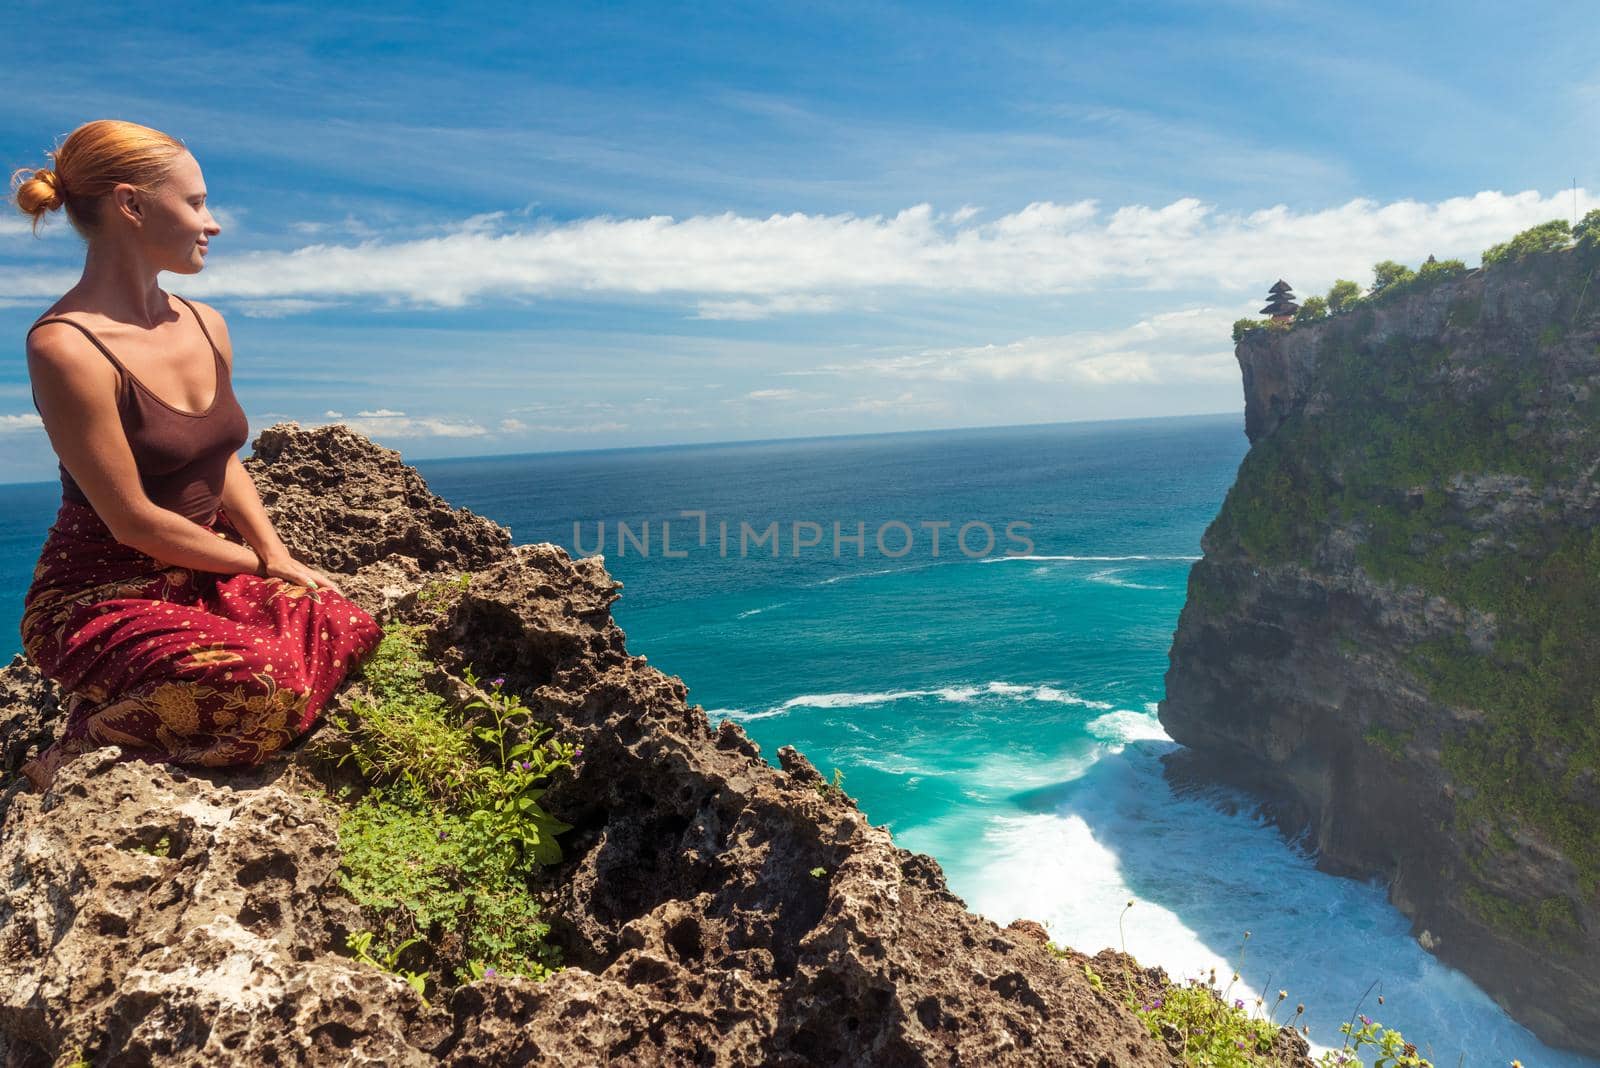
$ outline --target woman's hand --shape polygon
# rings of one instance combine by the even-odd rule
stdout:
[[[264,563],[264,569],[267,577],[276,577],[315,589],[329,589],[343,596],[343,591],[325,574],[291,557],[286,557],[280,560]]]

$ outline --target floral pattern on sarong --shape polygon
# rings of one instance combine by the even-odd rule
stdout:
[[[208,766],[255,765],[291,745],[314,725],[335,688],[378,645],[383,630],[369,614],[339,593],[248,573],[222,574],[171,566],[115,540],[93,509],[65,499],[45,541],[24,606],[21,634],[28,657],[67,692],[65,729],[56,743],[21,768],[42,790],[63,763],[82,752],[107,744],[123,747],[123,758]],[[207,526],[219,537],[245,544],[221,509]]]

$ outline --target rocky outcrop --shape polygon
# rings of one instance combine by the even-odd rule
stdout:
[[[1423,945],[1470,976],[1548,1043],[1600,1054],[1600,533],[1600,255],[1592,244],[1488,268],[1367,302],[1333,319],[1247,333],[1238,345],[1251,447],[1218,517],[1206,532],[1173,643],[1160,719],[1182,750],[1168,764],[1178,783],[1228,781],[1259,794],[1287,833],[1305,833],[1325,871],[1383,879]]]
[[[344,956],[344,936],[365,922],[338,887],[338,819],[309,742],[261,769],[214,771],[115,761],[112,748],[70,762],[47,794],[24,793],[16,769],[55,729],[57,694],[20,657],[0,674],[0,782],[6,785],[0,841],[0,1063],[9,1066],[92,1064],[875,1064],[1159,1065],[1174,1059],[1117,994],[1126,981],[1144,997],[1166,977],[1116,953],[1053,955],[1039,926],[1022,920],[1006,929],[966,911],[932,858],[901,849],[789,746],[773,767],[733,721],[712,725],[681,684],[628,652],[609,609],[618,591],[598,558],[573,560],[556,545],[512,545],[505,529],[436,499],[398,455],[335,427],[310,432],[278,426],[262,434],[247,465],[285,542],[301,557],[339,575],[342,590],[384,622],[421,625],[442,696],[459,703],[475,695],[466,675],[502,675],[533,711],[583,751],[541,802],[572,829],[561,837],[565,860],[547,871],[547,914],[568,966],[543,982],[490,976],[426,1003],[402,979]],[[1305,1063],[1303,1041],[1282,1031],[1286,1063]],[[353,679],[334,704],[347,712],[361,682]]]

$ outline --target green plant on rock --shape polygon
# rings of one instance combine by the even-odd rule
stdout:
[[[1376,298],[1391,289],[1402,287],[1416,278],[1416,274],[1408,268],[1392,260],[1383,260],[1373,266],[1374,280],[1368,295]]]
[[[1464,262],[1459,259],[1436,260],[1431,258],[1419,267],[1416,276],[1418,281],[1432,283],[1465,274],[1467,270]]]
[[[399,968],[398,961],[402,953],[412,945],[422,941],[420,937],[414,936],[391,950],[379,945],[377,957],[372,954],[374,933],[369,931],[348,933],[346,940],[346,946],[357,960],[400,976],[416,991],[425,1006],[429,1004],[425,996],[426,974]]]
[[[419,649],[419,627],[394,624],[362,669],[360,678],[370,697],[353,703],[351,716],[330,716],[331,740],[322,742],[356,764],[369,788],[352,802],[342,789],[340,884],[373,920],[374,928],[364,946],[398,944],[391,957],[421,942],[440,971],[440,981],[465,982],[489,972],[542,979],[561,966],[558,950],[544,941],[550,930],[531,887],[540,867],[562,859],[556,836],[571,828],[539,805],[549,778],[582,750],[549,737],[516,695],[504,692],[502,679],[457,711],[425,685],[438,672]],[[465,680],[477,690],[477,680],[468,670]]]
[[[471,700],[465,708],[488,711],[494,722],[473,728],[476,739],[494,751],[497,758],[470,770],[469,787],[472,810],[469,820],[477,831],[467,863],[484,873],[511,872],[560,861],[561,851],[554,836],[572,827],[547,813],[538,802],[547,790],[542,784],[559,767],[570,767],[574,746],[543,743],[552,729],[532,726],[532,714],[515,694],[503,692],[503,679],[496,679],[489,700]],[[463,675],[471,686],[478,682],[469,668]]]
[[[1235,321],[1232,328],[1232,338],[1235,344],[1239,343],[1245,335],[1255,330],[1264,328],[1270,320],[1257,318],[1243,318]]]
[[[1537,225],[1519,233],[1509,240],[1492,246],[1483,252],[1481,262],[1486,267],[1497,263],[1518,261],[1530,255],[1564,249],[1572,244],[1573,232],[1572,225],[1564,219],[1557,218]]]
[[[1593,244],[1600,241],[1600,208],[1589,210],[1572,229],[1572,237],[1575,243],[1582,244]]]
[[[1334,282],[1326,297],[1329,314],[1337,315],[1353,308],[1361,300],[1361,287],[1352,280],[1340,279]]]
[[[816,783],[815,787],[819,795],[825,798],[843,793],[842,785],[844,778],[844,773],[836,765],[833,769],[833,778],[831,782],[824,780]]]
[[[1314,321],[1326,318],[1328,314],[1328,303],[1325,297],[1315,295],[1307,298],[1301,305],[1295,315],[1295,322],[1301,322]]]
[[[1303,1022],[1307,1006],[1296,1003],[1293,1013],[1278,1019],[1279,1010],[1288,1013],[1288,991],[1280,989],[1269,1007],[1264,997],[1230,997],[1234,983],[1240,981],[1250,931],[1244,931],[1237,965],[1227,985],[1219,990],[1215,966],[1208,974],[1155,984],[1137,984],[1124,963],[1124,985],[1119,992],[1124,1005],[1140,1019],[1152,1037],[1177,1050],[1180,1063],[1198,1068],[1253,1068],[1281,1063],[1276,1047],[1281,1029],[1297,1030],[1309,1038],[1309,1026]],[[1358,1068],[1365,1063],[1363,1049],[1376,1054],[1371,1068],[1433,1068],[1398,1031],[1387,1029],[1359,1012],[1365,993],[1339,1031],[1345,1037],[1339,1050],[1326,1050],[1315,1063],[1320,1068]],[[1085,979],[1095,991],[1110,993],[1105,979],[1086,961],[1082,966]],[[1068,958],[1071,952],[1048,939],[1044,946],[1055,958]],[[1130,900],[1119,918],[1119,933],[1125,916],[1135,903]],[[1124,941],[1123,960],[1128,960]]]
[[[421,604],[430,605],[455,593],[464,591],[470,587],[473,577],[472,572],[463,572],[459,577],[439,579],[430,583],[418,592],[417,601]]]
[[[1414,730],[1398,731],[1381,726],[1372,726],[1364,733],[1363,739],[1389,756],[1392,760],[1399,762],[1404,760],[1404,749],[1414,735]]]

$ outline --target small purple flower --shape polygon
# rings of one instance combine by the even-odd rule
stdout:
[[[520,766],[523,771],[530,771],[533,765],[531,761],[520,761]]]
[[[1245,1045],[1243,1041],[1237,1039],[1235,1043],[1237,1048],[1241,1051],[1245,1049]]]
[[[1363,1014],[1358,1017],[1364,1026],[1370,1026],[1372,1022],[1368,1016]]]
[[[1243,1010],[1244,1006],[1244,1001],[1241,999],[1235,999],[1235,1008]]]
[[[437,837],[439,841],[443,841],[447,839],[448,836],[446,831],[440,830]]]
[[[503,686],[506,680],[503,676],[501,677],[497,677],[492,680],[492,685],[498,687]]]
[[[486,967],[484,973],[485,977],[493,977],[497,975],[496,969],[492,967]]]
[[[582,755],[584,749],[580,746],[575,749],[574,754],[575,756]]]

